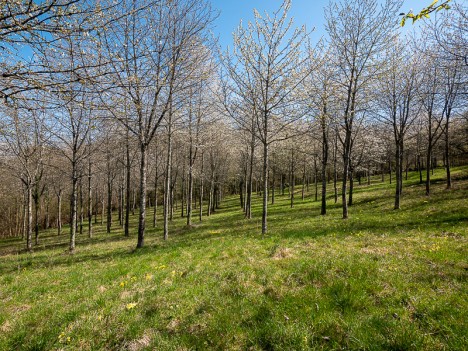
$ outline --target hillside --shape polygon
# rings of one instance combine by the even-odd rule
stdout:
[[[435,170],[432,196],[426,197],[415,173],[403,184],[402,210],[392,211],[394,187],[376,177],[370,185],[356,185],[355,202],[346,221],[341,220],[341,206],[329,198],[327,216],[320,216],[320,202],[314,202],[311,192],[303,202],[297,195],[294,208],[290,208],[288,196],[277,196],[275,205],[269,207],[269,235],[260,237],[261,197],[255,197],[252,220],[245,220],[235,196],[227,198],[216,213],[188,229],[178,215],[173,223],[168,241],[162,240],[162,228],[148,228],[145,248],[137,250],[135,224],[130,238],[124,238],[120,227],[105,235],[105,227],[96,226],[95,237],[78,236],[76,254],[67,254],[68,235],[57,237],[54,230],[41,233],[39,246],[31,253],[18,252],[25,244],[16,239],[0,240],[0,350],[338,350],[464,350],[468,344],[468,188],[468,167],[453,169],[454,190],[445,190],[443,169]]]

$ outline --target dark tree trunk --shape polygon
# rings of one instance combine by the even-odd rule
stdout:
[[[111,174],[110,175],[110,170],[108,170],[107,189],[107,217],[106,228],[106,232],[109,233],[111,232],[112,220],[112,202],[113,182],[113,178]]]
[[[401,157],[400,142],[397,140],[396,144],[395,157],[395,174],[396,178],[395,191],[395,196],[394,209],[400,209],[400,196],[401,192],[400,189],[401,184],[400,179]]]
[[[142,248],[144,245],[145,223],[146,215],[146,204],[147,182],[147,145],[141,142],[140,147],[140,155],[141,159],[140,168],[140,208],[138,229],[138,233],[137,248]]]
[[[343,170],[342,193],[342,208],[343,212],[342,216],[343,220],[348,218],[348,203],[346,198],[348,173],[350,159],[351,137],[351,133],[348,129],[346,132],[344,147],[343,158]]]
[[[80,206],[79,225],[79,234],[82,235],[83,233],[84,212],[83,199],[83,187],[82,182],[83,174],[80,174],[79,187],[79,200]]]
[[[168,229],[169,223],[169,215],[170,197],[171,185],[172,151],[172,124],[169,120],[168,127],[168,133],[166,165],[166,169],[164,189],[164,204],[163,211],[164,209],[163,220],[164,221],[163,228],[163,234],[164,240],[168,240],[169,227]],[[172,117],[169,115],[169,119]]]
[[[92,238],[93,234],[92,217],[92,206],[93,202],[92,199],[92,167],[91,156],[89,156],[88,163],[88,204],[87,208],[88,226],[88,238]]]
[[[200,185],[199,204],[199,220],[201,223],[203,216],[203,206],[204,186],[204,155],[202,151],[201,158],[201,164],[200,181]],[[243,199],[241,194],[241,201]],[[241,193],[242,191],[242,185],[241,187]]]
[[[130,150],[128,130],[127,129],[126,140],[126,185],[125,208],[125,215],[124,232],[124,236],[129,237],[129,231],[130,223],[129,219],[130,215],[131,197],[131,167]]]
[[[327,188],[326,173],[328,161],[328,131],[327,131],[325,126],[323,126],[322,129],[322,181],[321,204],[321,215],[326,215],[326,198]]]
[[[294,202],[295,182],[295,172],[294,153],[294,149],[291,149],[291,153],[290,170],[290,187],[289,185],[290,207],[293,208],[294,206]]]
[[[62,227],[62,191],[60,188],[57,195],[57,235],[59,236],[61,235]]]
[[[70,238],[69,253],[73,253],[75,249],[76,226],[77,220],[77,195],[78,179],[76,167],[76,162],[75,159],[72,163],[72,185],[71,200],[70,207],[71,211],[70,226]]]
[[[354,172],[352,167],[350,167],[349,172],[349,183],[348,206],[352,206],[353,204],[353,199],[354,181]]]
[[[264,157],[263,164],[263,193],[262,216],[262,235],[265,235],[267,232],[267,221],[268,199],[268,183],[269,185],[268,176],[268,144],[264,141],[263,148],[263,159]],[[264,133],[266,134],[266,130]],[[264,137],[266,138],[266,135]]]
[[[446,178],[446,188],[451,190],[452,186],[451,171],[450,167],[451,165],[450,158],[450,154],[449,125],[449,119],[447,116],[445,127],[445,148],[444,152],[445,158]],[[449,114],[446,115],[449,116]]]

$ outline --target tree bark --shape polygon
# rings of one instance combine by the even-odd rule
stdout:
[[[92,219],[92,165],[91,156],[89,156],[88,163],[88,207],[87,211],[88,221],[88,238],[92,238],[93,234]]]
[[[62,227],[62,203],[61,205],[62,199],[62,191],[60,188],[57,195],[57,235],[59,236],[61,235]]]
[[[69,252],[74,254],[75,248],[76,229],[77,217],[77,192],[78,180],[76,166],[76,160],[72,164],[72,184],[71,201],[70,206],[71,210],[70,227],[70,237]]]
[[[267,232],[267,222],[268,200],[268,183],[269,185],[268,176],[268,144],[264,141],[263,148],[263,159],[264,157],[263,164],[263,193],[262,216],[262,235],[265,235]],[[266,135],[266,131],[264,131],[265,133]],[[265,138],[266,140],[266,136],[265,134]]]
[[[200,185],[199,204],[199,220],[201,223],[203,216],[203,208],[204,184],[204,155],[202,151],[201,158],[201,164],[200,181]],[[242,184],[241,186],[241,199],[242,197]]]
[[[138,233],[137,248],[142,248],[144,245],[144,241],[146,213],[146,203],[147,181],[147,145],[141,142],[140,147],[140,155],[141,159],[140,168],[140,201]]]
[[[27,193],[27,212],[26,210],[27,216],[26,215],[27,221],[26,229],[27,233],[26,236],[27,244],[27,250],[30,251],[32,250],[32,224],[33,220],[32,207],[33,200],[32,191],[32,187],[30,182],[29,181],[27,185],[26,183]]]
[[[171,171],[172,149],[172,126],[170,120],[168,123],[168,139],[167,150],[166,165],[166,169],[164,189],[164,209],[163,207],[164,212],[163,221],[164,221],[163,228],[163,234],[164,240],[168,240],[168,236],[169,228],[168,230],[169,220],[170,193],[171,191]],[[169,115],[169,120],[171,117]]]
[[[126,185],[125,208],[125,215],[124,232],[124,236],[129,237],[129,230],[130,224],[129,219],[130,215],[131,197],[131,163],[130,154],[129,135],[128,128],[126,134]]]

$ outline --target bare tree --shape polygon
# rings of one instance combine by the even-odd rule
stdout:
[[[26,246],[27,250],[32,250],[33,211],[32,209],[33,203],[34,189],[38,189],[44,170],[43,154],[44,152],[45,134],[44,115],[42,111],[37,109],[30,109],[8,108],[1,113],[3,117],[0,126],[3,138],[7,142],[1,146],[6,148],[5,153],[8,157],[2,162],[4,167],[8,167],[12,169],[14,174],[20,179],[25,188],[26,196],[25,216],[26,230]],[[36,242],[37,240],[37,234],[38,228],[36,228]],[[37,211],[36,213],[36,224],[37,222]]]

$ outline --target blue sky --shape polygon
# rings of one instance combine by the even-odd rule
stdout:
[[[212,6],[221,12],[215,23],[216,27],[214,30],[215,34],[219,36],[221,46],[224,48],[228,45],[232,47],[232,33],[237,27],[242,18],[245,23],[253,18],[253,9],[255,8],[261,13],[268,10],[269,14],[281,6],[282,0],[211,0]],[[329,0],[292,0],[292,5],[290,14],[294,19],[295,25],[299,26],[305,24],[310,32],[315,26],[314,36],[316,40],[325,34],[324,27],[324,13],[323,8],[328,5]],[[405,0],[403,3],[402,12],[408,12],[411,8],[416,12],[429,5],[433,0]],[[403,30],[407,31],[418,25],[413,25],[409,22]]]

